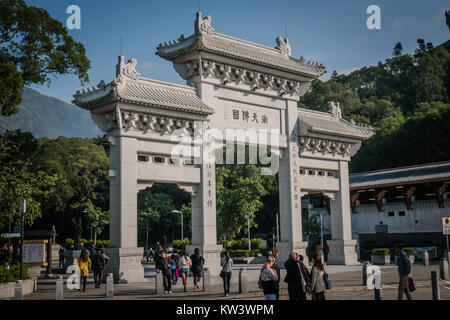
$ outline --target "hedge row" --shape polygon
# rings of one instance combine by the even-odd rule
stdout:
[[[11,265],[9,270],[4,266],[0,266],[0,283],[14,282],[19,279],[20,279],[20,265],[19,263],[15,265]],[[25,264],[23,268],[23,274],[25,280],[27,277],[27,267]]]
[[[372,250],[372,255],[390,255],[390,249],[386,248],[377,248]],[[403,249],[407,255],[414,255],[414,249],[412,248],[403,248]]]
[[[232,250],[248,250],[248,238],[241,238],[243,239],[229,241],[225,240],[219,240],[218,243],[219,244],[223,245],[224,249],[229,251]],[[258,238],[253,238],[255,239],[251,239],[251,248],[260,250],[263,249],[263,243],[262,239]]]
[[[110,241],[108,240],[96,240],[96,244],[99,248],[100,247],[103,245],[105,247],[109,247]],[[64,243],[66,247],[71,247],[69,246],[74,245],[74,239],[70,238],[66,238]],[[92,240],[80,239],[80,243],[82,243],[86,245],[91,243],[94,241]]]

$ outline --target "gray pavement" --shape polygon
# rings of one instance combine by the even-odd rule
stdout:
[[[231,280],[230,296],[222,297],[223,287],[222,279],[218,277],[211,278],[211,289],[208,293],[194,289],[192,277],[188,278],[188,292],[184,294],[181,279],[179,279],[177,285],[172,287],[173,295],[155,296],[155,269],[153,265],[145,264],[145,282],[138,284],[115,284],[114,289],[115,295],[111,299],[131,299],[135,300],[158,299],[174,299],[179,300],[188,299],[263,299],[262,292],[257,286],[257,282],[259,275],[259,265],[249,265],[235,266]],[[374,300],[374,291],[362,286],[362,266],[333,266],[329,265],[325,267],[334,288],[326,292],[328,300]],[[431,290],[430,272],[434,270],[439,271],[439,265],[424,266],[420,265],[414,265],[412,275],[415,280],[417,289],[413,294],[413,299],[424,300],[432,299]],[[382,292],[383,299],[390,300],[397,298],[397,285],[398,279],[396,266],[380,266],[383,287]],[[92,274],[88,279],[87,292],[79,292],[75,290],[69,290],[65,285],[64,294],[64,299],[105,299],[105,284],[99,289],[95,289]],[[38,291],[23,298],[27,300],[55,300],[55,279],[38,279]],[[249,293],[245,296],[238,294],[238,275],[240,267],[245,267],[248,273],[249,287]],[[450,282],[440,281],[441,300],[450,300]],[[287,300],[287,285],[281,281],[281,300]],[[282,279],[284,279],[284,270],[282,270]],[[64,275],[65,280],[70,275]]]

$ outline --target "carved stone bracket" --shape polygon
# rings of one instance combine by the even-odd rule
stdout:
[[[194,121],[192,120],[170,118],[166,116],[153,115],[135,112],[129,112],[125,111],[121,113],[121,127],[128,130],[141,130],[145,132],[159,133],[161,134],[168,135],[172,134],[175,130],[179,130],[180,135],[193,135],[194,131]],[[116,113],[108,113],[104,115],[107,122],[108,122],[107,127],[109,131],[118,127]]]
[[[300,82],[277,77],[267,74],[265,74],[251,70],[236,67],[211,61],[202,60],[201,65],[201,70],[200,70],[198,61],[191,61],[186,63],[187,75],[190,77],[201,75],[205,76],[218,78],[222,83],[226,84],[232,82],[245,84],[249,86],[251,90],[261,89],[271,89],[277,91],[279,95],[290,94],[300,94]]]
[[[181,184],[177,184],[178,188],[184,191],[189,193],[192,196],[197,196],[197,192],[198,188],[197,185],[191,185]]]
[[[405,199],[405,203],[407,210],[412,210],[412,197],[416,189],[415,187],[411,187],[405,192],[405,196],[404,201]]]
[[[379,213],[380,212],[382,211],[382,205],[383,201],[382,200],[388,191],[387,189],[382,189],[376,196],[376,205]]]
[[[443,196],[445,192],[446,188],[446,184],[444,182],[441,186],[436,189],[436,200],[439,208],[444,208],[444,200]]]
[[[356,213],[357,212],[356,209],[357,201],[359,198],[360,193],[358,192],[354,193],[351,197],[351,207],[352,213]]]
[[[138,183],[137,186],[137,190],[138,194],[141,190],[144,190],[148,188],[151,188],[152,187],[154,183],[152,182],[147,182],[143,183]]]
[[[304,151],[318,152],[331,154],[346,155],[350,155],[350,149],[352,144],[350,143],[329,140],[316,138],[305,137],[301,136],[299,140],[300,146],[300,153]]]

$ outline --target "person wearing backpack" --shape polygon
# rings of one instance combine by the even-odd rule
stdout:
[[[313,257],[313,266],[311,272],[311,281],[312,299],[315,300],[325,300],[325,294],[326,286],[324,278],[325,272],[323,264],[319,255],[315,257]]]
[[[197,247],[194,251],[194,255],[191,256],[192,266],[191,265],[191,270],[193,274],[194,280],[194,289],[199,289],[199,285],[201,277],[203,271],[204,259],[200,254],[200,252],[198,248]]]

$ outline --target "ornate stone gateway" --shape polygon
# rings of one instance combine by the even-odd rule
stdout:
[[[119,57],[115,79],[106,85],[103,81],[95,88],[74,94],[74,104],[91,111],[94,122],[108,135],[111,145],[110,196],[111,221],[110,228],[111,247],[107,253],[111,258],[107,272],[113,272],[117,282],[136,282],[144,279],[141,261],[144,248],[137,248],[137,191],[152,186],[153,182],[174,183],[192,195],[192,252],[195,247],[200,249],[213,276],[219,275],[221,246],[217,245],[215,175],[215,163],[222,163],[214,149],[226,143],[244,143],[251,145],[260,142],[251,138],[248,130],[271,132],[271,143],[281,150],[275,153],[279,178],[281,239],[278,245],[280,262],[285,260],[290,252],[295,251],[305,255],[306,245],[302,238],[301,197],[310,192],[321,192],[330,198],[332,233],[328,263],[343,264],[357,264],[355,245],[351,232],[348,168],[348,161],[358,150],[362,141],[373,134],[371,130],[342,119],[339,104],[330,104],[331,114],[297,108],[297,103],[313,81],[325,72],[325,66],[292,57],[288,39],[277,38],[277,47],[272,48],[216,33],[211,24],[211,16],[202,19],[201,13],[197,13],[194,35],[159,45],[156,54],[172,62],[176,71],[187,81],[188,87],[144,78],[136,70],[136,58],[125,63],[124,57]],[[185,156],[175,157],[173,150],[184,144],[188,151]],[[212,129],[216,134],[196,139],[196,132],[204,133]],[[186,143],[180,133],[195,138]],[[242,140],[236,132],[245,132]]]

